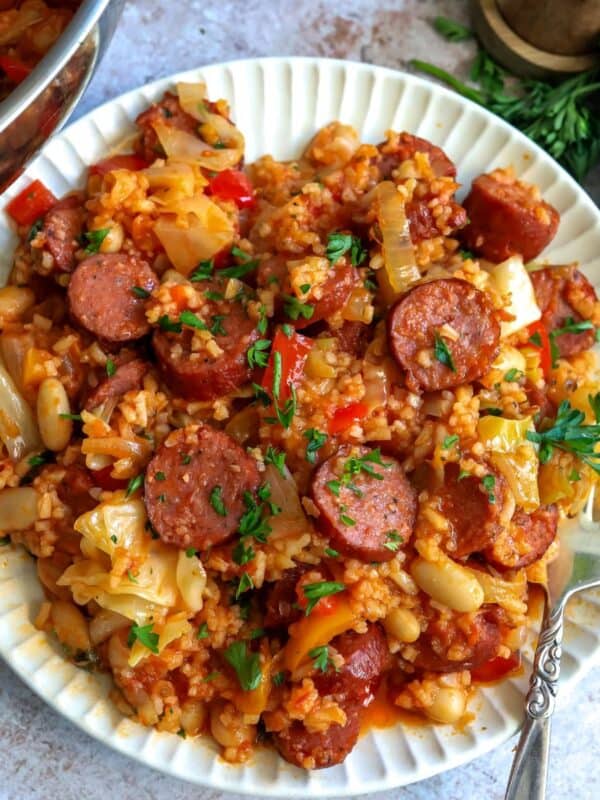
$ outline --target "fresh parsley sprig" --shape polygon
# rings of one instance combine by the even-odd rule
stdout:
[[[539,459],[542,464],[547,463],[551,458],[555,448],[564,451],[572,453],[584,463],[600,474],[600,453],[596,451],[600,438],[600,392],[587,398],[594,413],[596,424],[583,424],[585,420],[585,413],[572,407],[568,400],[564,400],[558,407],[556,417],[551,426],[539,431],[528,431],[526,435],[527,439],[539,445]]]

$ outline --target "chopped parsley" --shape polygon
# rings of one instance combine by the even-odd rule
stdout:
[[[488,502],[495,505],[496,499],[493,489],[494,490],[496,480],[494,476],[490,474],[488,474],[481,479],[482,485],[488,494]]]
[[[434,336],[434,356],[437,361],[449,368],[452,372],[456,373],[456,368],[453,361],[452,356],[446,344],[440,335],[436,332]]]
[[[203,622],[200,626],[197,633],[196,638],[200,640],[208,638],[209,634],[207,622]]]
[[[258,628],[251,631],[249,637],[250,640],[254,640],[259,638],[265,635],[266,631],[262,628]]]
[[[105,365],[105,368],[107,376],[110,377],[114,376],[116,372],[116,366],[113,360],[109,358],[108,358]]]
[[[110,232],[110,228],[105,228],[96,230],[88,231],[83,234],[84,242],[87,242],[84,252],[88,254],[93,254],[98,253],[103,242]]]
[[[468,477],[470,477],[471,473],[470,474],[467,470],[461,469],[458,476],[458,481],[460,481]]]
[[[449,41],[454,43],[464,41],[473,38],[473,32],[468,28],[456,21],[442,16],[437,16],[433,23],[435,30]]]
[[[324,551],[327,556],[333,558],[338,558],[340,553],[336,550],[332,548],[328,547],[326,547]]]
[[[266,334],[268,326],[268,320],[266,314],[266,309],[264,305],[261,305],[259,310],[260,312],[260,318],[257,324],[257,329],[260,335],[263,336]]]
[[[324,446],[328,438],[326,434],[321,432],[314,428],[311,428],[304,431],[303,436],[308,440],[306,448],[306,459],[309,463],[314,464],[316,463],[317,454],[318,450]]]
[[[238,247],[234,246],[231,250],[231,255],[241,261],[243,263],[220,270],[218,275],[227,278],[234,278],[238,279],[243,277],[247,274],[254,271],[259,265],[259,260],[254,259]]]
[[[337,497],[339,497],[342,484],[341,480],[329,480],[326,484],[330,491]]]
[[[43,228],[43,218],[40,218],[34,222],[30,229],[27,239],[28,242],[31,242]]]
[[[571,333],[571,334],[575,334],[594,329],[594,326],[592,322],[588,320],[583,320],[576,322],[573,317],[567,317],[565,324],[561,327],[556,329],[551,332],[550,336],[558,336]]]
[[[306,294],[310,291],[311,287],[311,284],[303,284],[299,287],[302,294]]]
[[[28,458],[27,462],[30,467],[38,467],[50,462],[52,460],[53,454],[51,451],[44,451],[44,452],[34,455]]]
[[[211,279],[213,274],[214,264],[212,260],[204,260],[199,263],[198,266],[190,276],[190,282],[197,282]]]
[[[75,413],[62,413],[58,415],[62,419],[69,419],[73,421],[82,421],[82,418],[81,414]]]
[[[212,507],[217,514],[224,517],[227,516],[227,510],[226,510],[222,496],[222,487],[218,485],[213,487],[210,493],[209,499]]]
[[[339,518],[340,520],[345,526],[352,527],[356,525],[356,520],[355,520],[349,516],[343,513],[341,513]]]
[[[273,685],[277,687],[282,686],[285,680],[285,671],[281,671],[272,676],[272,681]]]
[[[284,303],[284,311],[287,316],[293,320],[297,321],[301,317],[306,320],[311,319],[314,313],[314,308],[312,305],[303,303],[293,296],[287,295],[283,295]]]
[[[573,469],[570,473],[567,479],[571,482],[577,482],[581,480],[581,475],[577,470]]]
[[[187,453],[181,453],[181,462],[183,465],[187,465],[191,463],[192,459],[192,458],[191,454]]]
[[[189,310],[185,310],[180,313],[179,318],[180,323],[193,328],[200,330],[208,330],[208,325],[193,312]]]
[[[471,259],[475,258],[475,257],[474,253],[466,249],[460,249],[458,252],[464,260]]]
[[[258,401],[264,406],[267,407],[271,404],[271,399],[267,391],[263,387],[256,383],[252,383],[252,388],[254,392],[255,398]]]
[[[271,345],[271,339],[259,339],[247,350],[247,358],[248,364],[251,368],[260,367],[266,367],[268,362],[269,354],[269,349]]]
[[[326,255],[329,261],[334,264],[349,251],[352,265],[357,266],[363,263],[367,256],[367,250],[363,245],[359,237],[343,233],[335,232],[330,234],[329,233],[326,251]]]
[[[142,287],[136,285],[132,287],[131,292],[137,297],[141,299],[147,299],[151,293]]]
[[[340,582],[326,581],[314,582],[316,583],[307,584],[302,587],[302,591],[308,602],[305,612],[305,616],[309,616],[317,603],[321,598],[339,593],[346,589],[345,584]]]
[[[181,322],[171,320],[168,315],[163,315],[159,318],[158,322],[160,329],[166,332],[181,333],[182,329],[182,325]]]
[[[242,641],[235,641],[224,652],[224,658],[232,667],[236,673],[241,688],[246,691],[252,691],[258,687],[262,679],[262,673],[260,667],[260,658],[258,654],[254,653],[249,650],[246,642]]]
[[[282,476],[285,476],[285,460],[286,456],[284,452],[279,451],[270,444],[267,448],[264,458],[264,464],[272,464]]]
[[[235,563],[241,566],[245,565],[255,557],[255,552],[252,546],[246,546],[243,541],[239,541],[233,549],[232,553],[232,557]]]
[[[459,440],[459,435],[450,435],[446,436],[442,443],[442,449],[446,450],[450,450]]]
[[[504,381],[509,382],[515,382],[519,380],[523,376],[523,372],[516,368],[511,368],[505,373],[504,377]]]
[[[114,534],[110,536],[110,538],[113,543],[113,544],[117,544],[118,540],[116,534],[115,536]]]
[[[186,557],[191,558],[197,555],[197,551],[194,547],[190,547],[185,550]]]
[[[329,654],[329,649],[327,645],[323,645],[311,649],[308,654],[311,659],[313,659],[313,665],[316,670],[320,670],[322,672],[326,672],[332,663]]]
[[[294,333],[294,327],[286,323],[285,323],[281,325],[281,329],[284,334],[288,339],[292,337]]]
[[[600,455],[597,451],[597,445],[600,439],[600,392],[593,395],[588,395],[588,401],[594,413],[597,424],[590,425],[582,424],[585,420],[584,412],[572,408],[568,400],[562,401],[557,410],[556,418],[551,426],[541,431],[526,431],[526,438],[539,445],[539,459],[542,464],[547,463],[551,458],[554,448],[573,453],[585,464],[600,474]]]
[[[403,537],[398,534],[397,530],[391,530],[386,533],[386,541],[383,546],[392,552],[396,553],[403,542]]]
[[[542,340],[541,335],[539,332],[535,332],[530,338],[529,336],[529,342],[533,344],[538,347],[542,347]]]
[[[218,677],[221,673],[220,672],[215,670],[216,671],[212,671],[205,676],[202,680],[205,683],[212,681]]]
[[[241,537],[251,537],[260,542],[265,543],[270,532],[271,528],[267,521],[264,517],[264,513],[268,511],[268,504],[263,502],[257,504],[250,492],[244,492],[244,502],[246,507],[246,511],[241,517],[238,527],[238,531]]]
[[[273,368],[272,391],[274,399],[278,401],[280,396],[282,373],[282,356],[280,351],[273,351]]]
[[[359,473],[364,472],[378,480],[383,480],[383,474],[375,470],[372,464],[376,464],[387,469],[391,467],[391,463],[384,463],[381,459],[381,453],[380,448],[376,448],[364,455],[359,457],[352,456],[345,461],[343,468],[342,484],[351,488],[352,478]]]
[[[131,627],[128,637],[127,644],[131,648],[136,641],[138,641],[154,654],[158,654],[159,650],[158,649],[159,635],[152,630],[154,624],[151,623],[145,626],[138,626],[135,622]]]
[[[242,594],[254,588],[254,584],[251,576],[247,572],[243,572],[241,576],[238,583],[235,594],[235,599],[238,600]]]
[[[221,322],[226,318],[226,315],[213,315],[211,318],[212,323],[210,327],[210,333],[214,336],[223,336],[228,335],[226,331]]]
[[[157,471],[154,476],[156,481],[162,481],[166,480],[166,476],[164,472],[160,471]]]
[[[143,474],[139,474],[129,480],[126,490],[126,497],[130,496],[142,486],[144,479]]]
[[[127,575],[128,579],[131,583],[138,584],[138,581],[133,574],[131,570],[127,570]]]
[[[225,299],[223,293],[211,290],[204,291],[204,296],[208,299],[215,302],[223,301]]]

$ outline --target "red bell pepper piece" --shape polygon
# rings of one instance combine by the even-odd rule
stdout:
[[[493,658],[478,667],[471,670],[472,680],[482,682],[490,682],[498,680],[516,669],[520,666],[520,654],[517,652],[511,654],[508,658],[498,657]]]
[[[121,154],[108,157],[93,165],[89,169],[90,175],[98,174],[103,176],[109,172],[118,169],[125,169],[133,171],[138,171],[148,167],[148,163],[140,155],[133,154]]]
[[[23,63],[19,60],[10,56],[0,56],[0,67],[4,72],[9,81],[14,84],[17,85],[27,78],[32,71],[33,68]]]
[[[255,204],[256,200],[254,189],[249,179],[242,171],[229,169],[218,173],[209,182],[207,193],[215,196],[224,201],[233,201],[240,208],[250,208]]]
[[[549,335],[545,327],[541,321],[533,322],[528,328],[529,338],[529,343],[540,350],[540,364],[546,379],[551,372],[553,359],[550,339]]]
[[[328,429],[330,434],[333,435],[340,433],[348,429],[351,425],[367,416],[369,412],[367,404],[363,402],[354,402],[347,406],[336,409],[332,417],[329,422]]]
[[[111,474],[113,466],[109,465],[99,470],[91,470],[90,473],[93,483],[106,491],[116,491],[122,489],[127,485],[128,481],[124,479],[117,479],[112,477]]]
[[[41,217],[57,203],[57,198],[44,185],[41,181],[35,180],[10,202],[6,208],[7,213],[20,225],[26,225],[31,224]]]
[[[278,401],[280,405],[291,397],[291,386],[295,386],[303,375],[305,363],[313,343],[311,339],[295,332],[289,337],[279,328],[274,337],[270,357],[262,379],[262,386],[272,397],[274,388],[273,384],[275,375],[274,365],[275,361],[275,353],[279,353],[281,358],[281,375],[279,383],[279,396]]]

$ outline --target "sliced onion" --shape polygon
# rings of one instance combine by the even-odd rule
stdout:
[[[190,83],[181,82],[177,84],[177,92],[180,106],[184,111],[195,119],[202,122],[206,121],[207,111],[205,104],[206,94],[206,86],[204,82]]]
[[[199,261],[209,259],[232,242],[234,233],[232,222],[222,210],[206,196],[198,195],[178,203],[179,215],[161,215],[152,229],[165,249],[169,259],[178,272],[187,275],[196,267]]]
[[[414,249],[410,237],[409,222],[405,212],[405,204],[395,185],[390,181],[384,181],[377,186],[376,194],[377,204],[377,216],[382,236],[382,246],[384,261],[384,269],[377,272],[379,285],[387,302],[391,302],[404,292],[421,277],[416,262]]]
[[[20,460],[24,455],[42,447],[38,429],[32,411],[17,389],[13,381],[4,366],[0,363],[0,438],[4,444],[10,458],[14,461]]]
[[[388,399],[390,380],[385,363],[381,364],[376,364],[365,360],[363,369],[365,388],[365,393],[363,400],[368,406],[371,411],[377,408],[385,407]]]
[[[290,537],[297,537],[310,530],[311,526],[303,509],[296,484],[288,469],[284,468],[284,476],[272,465],[267,465],[265,472],[265,478],[271,489],[271,500],[281,508],[281,512],[268,520],[271,527],[270,539],[274,539]]]

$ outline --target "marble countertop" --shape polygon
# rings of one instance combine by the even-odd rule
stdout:
[[[367,0],[347,0],[342,4],[329,0],[192,0],[128,0],[114,41],[77,111],[77,116],[126,90],[171,73],[207,63],[242,57],[272,55],[312,55],[347,58],[402,68],[410,58],[434,59],[439,65],[465,75],[474,48],[473,44],[447,45],[432,33],[428,20],[439,14],[465,20],[467,3],[462,0],[389,0],[380,4]],[[200,788],[160,774],[119,755],[80,732],[29,691],[4,664],[0,662],[0,800],[105,800],[109,794],[119,800],[233,800],[238,797]],[[596,667],[562,704],[554,719],[548,797],[554,800],[589,800],[600,797],[598,718],[600,714],[600,670]],[[514,740],[468,765],[404,789],[377,795],[384,800],[430,800],[439,796],[447,800],[501,800],[515,744]],[[600,202],[600,170],[585,186]]]

